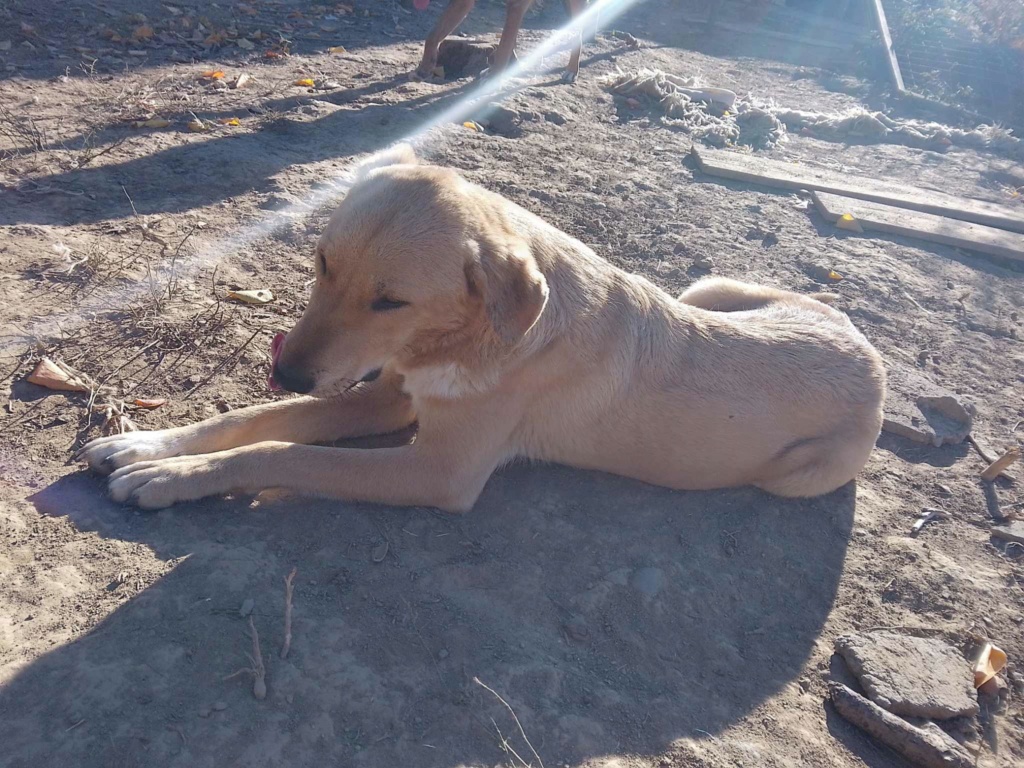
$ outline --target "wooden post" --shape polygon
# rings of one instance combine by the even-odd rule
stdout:
[[[881,0],[873,0],[874,11],[878,30],[883,44],[893,85],[899,93],[905,93],[905,88],[903,78],[893,47],[892,40]]]

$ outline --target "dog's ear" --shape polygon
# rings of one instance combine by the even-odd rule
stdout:
[[[498,246],[479,243],[479,260],[472,261],[466,267],[466,277],[470,296],[481,300],[488,321],[498,338],[510,345],[519,341],[534,326],[546,306],[549,291],[546,279],[540,272],[527,244],[521,241]]]
[[[372,171],[394,165],[409,165],[418,164],[418,159],[411,145],[407,143],[400,143],[379,152],[372,154],[357,166],[355,174],[357,182],[365,179]]]

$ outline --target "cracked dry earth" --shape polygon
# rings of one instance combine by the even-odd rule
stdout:
[[[474,512],[460,516],[277,496],[212,500],[147,515],[107,501],[102,482],[68,461],[73,449],[100,428],[83,395],[51,393],[23,381],[41,351],[67,362],[128,399],[166,397],[163,408],[131,413],[140,428],[159,428],[266,400],[269,338],[299,316],[312,274],[312,246],[329,212],[330,180],[358,156],[403,136],[458,99],[468,82],[410,82],[423,38],[439,11],[412,14],[395,3],[353,0],[350,10],[291,1],[207,4],[134,2],[0,3],[2,79],[0,246],[0,766],[514,766],[899,766],[900,759],[841,720],[824,701],[836,636],[879,625],[987,635],[1007,651],[1014,676],[1024,655],[1022,552],[990,538],[993,503],[1011,511],[1021,486],[980,484],[981,460],[964,444],[935,449],[884,435],[858,482],[822,499],[786,502],[749,489],[681,494],[609,476],[547,466],[513,466],[496,474]],[[637,51],[606,35],[588,44],[578,85],[557,82],[564,52],[546,61],[551,72],[523,79],[508,103],[528,117],[516,139],[450,124],[425,145],[424,153],[541,215],[618,264],[676,292],[708,272],[810,292],[822,266],[840,273],[841,305],[892,365],[912,366],[977,406],[975,434],[995,451],[1020,440],[1024,416],[1023,273],[946,247],[836,231],[793,196],[702,176],[687,159],[690,138],[603,90],[598,79],[615,69],[660,68],[805,109],[840,109],[859,102],[801,75],[796,62],[744,56],[737,42],[689,35],[673,3],[649,1],[615,22],[644,43]],[[768,155],[1020,206],[1021,167],[994,154],[832,144],[797,135]],[[1024,763],[1022,689],[957,731],[985,767]],[[246,601],[263,644],[269,694],[258,702],[246,678],[223,679],[248,662]],[[281,661],[283,577],[297,567],[292,653]],[[549,3],[522,33],[526,50],[562,21],[561,8]],[[495,34],[503,14],[500,4],[484,4],[466,25],[470,33]],[[277,300],[262,306],[226,302],[227,290],[271,288]],[[211,44],[196,43],[181,19],[205,15]],[[908,532],[924,506],[943,511],[914,538]],[[266,58],[283,35],[292,41],[289,57]],[[257,228],[282,207],[290,211],[273,231]],[[293,83],[307,77],[331,86],[314,92]]]

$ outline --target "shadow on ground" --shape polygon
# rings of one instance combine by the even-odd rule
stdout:
[[[504,705],[472,680],[477,677],[509,701],[541,757],[551,766],[608,754],[661,754],[678,738],[720,733],[800,673],[833,603],[854,515],[854,486],[813,501],[783,501],[752,490],[681,494],[609,476],[544,466],[516,466],[494,476],[475,512],[464,517],[296,499],[247,506],[244,500],[214,501],[146,515],[107,502],[100,481],[83,473],[68,475],[32,498],[38,509],[110,538],[144,542],[162,559],[184,558],[167,576],[131,599],[86,635],[32,663],[0,691],[0,736],[7,766],[224,765],[226,758],[244,765],[489,766],[502,759],[497,730],[519,751],[528,749]],[[256,702],[245,679],[222,680],[244,663],[250,645],[238,607],[250,597],[268,666],[269,696]],[[276,655],[282,639],[283,575],[297,566],[293,651],[285,662]]]

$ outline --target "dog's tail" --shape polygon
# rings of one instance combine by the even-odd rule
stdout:
[[[356,182],[365,179],[373,170],[394,165],[417,164],[418,159],[412,146],[407,143],[399,143],[371,155],[358,165],[355,172]]]

